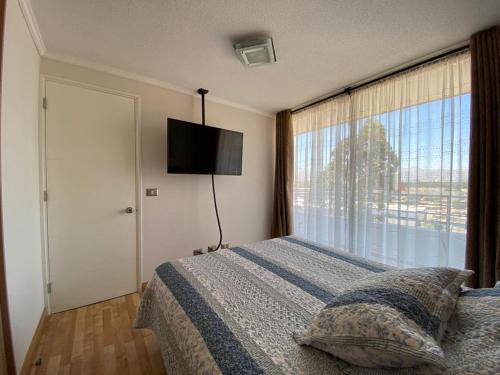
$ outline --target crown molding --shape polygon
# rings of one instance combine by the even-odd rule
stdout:
[[[469,40],[465,40],[427,54],[418,58],[410,60],[404,63],[363,79],[352,83],[348,85],[332,91],[291,108],[292,113],[300,110],[311,105],[316,102],[320,102],[332,96],[345,92],[348,87],[352,88],[363,84],[367,82],[379,79],[379,78],[397,71],[405,69],[411,66],[433,58],[447,52],[469,45],[470,41]]]
[[[199,96],[195,90],[191,90],[160,80],[133,73],[106,65],[96,63],[83,59],[61,54],[46,52],[43,56],[43,58],[70,64],[90,69],[124,78],[133,80],[170,90],[195,97]],[[275,115],[274,114],[243,105],[211,95],[206,97],[206,100],[257,114],[274,119]]]
[[[70,56],[48,52],[44,42],[35,16],[32,7],[31,0],[18,0],[19,5],[35,45],[40,56],[49,59],[63,62],[103,72],[117,76],[149,84],[196,97],[198,95],[195,90],[191,90],[156,79],[144,76],[109,66]],[[229,106],[235,108],[258,114],[266,117],[274,119],[275,114],[263,111],[211,95],[206,98],[209,101]]]
[[[31,5],[31,0],[18,0],[19,5],[34,43],[38,52],[41,57],[47,52],[42,36]]]

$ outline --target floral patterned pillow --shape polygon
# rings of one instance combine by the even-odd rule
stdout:
[[[332,354],[355,365],[366,367],[380,367],[403,368],[426,364],[444,367],[444,354],[439,344],[445,332],[447,323],[455,307],[461,284],[474,272],[449,268],[418,268],[383,272],[361,280],[328,303],[313,321],[306,331],[294,336],[299,344],[308,345]]]

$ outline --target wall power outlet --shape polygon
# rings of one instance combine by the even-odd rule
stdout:
[[[210,245],[212,246],[208,246],[207,251],[210,252],[216,251],[217,245]],[[227,243],[223,244],[221,244],[220,249],[227,249],[229,248],[229,244]]]
[[[193,250],[193,256],[201,255],[203,254],[203,250],[200,248],[201,249],[197,249]]]

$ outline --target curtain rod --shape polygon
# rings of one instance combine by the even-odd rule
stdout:
[[[461,46],[447,51],[412,64],[388,73],[353,86],[348,86],[341,90],[333,94],[310,103],[299,107],[291,111],[292,114],[298,112],[334,98],[342,95],[349,94],[353,91],[372,84],[377,82],[410,70],[415,68],[441,59],[447,56],[455,54],[469,49],[470,47],[468,43]]]

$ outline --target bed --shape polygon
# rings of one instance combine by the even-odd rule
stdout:
[[[398,370],[369,369],[353,366],[319,350],[298,345],[293,338],[293,332],[302,331],[327,302],[357,280],[392,268],[290,236],[223,250],[204,255],[182,259],[160,265],[146,288],[135,322],[135,328],[151,328],[157,337],[168,374],[390,374],[500,373],[500,307],[497,299],[488,292],[468,291],[459,299],[449,332],[442,345],[447,359],[448,369],[444,370],[424,366],[417,368]],[[471,312],[477,306],[486,313],[482,315]]]

